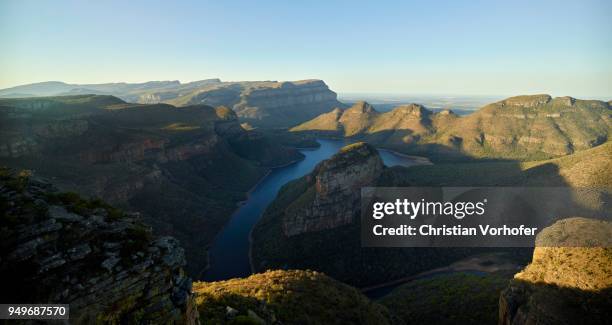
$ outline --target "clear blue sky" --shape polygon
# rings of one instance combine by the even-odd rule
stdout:
[[[555,95],[593,96],[612,96],[612,1],[367,1],[136,1],[53,1],[3,0],[0,4],[0,88],[27,83],[52,80],[80,83],[123,81],[174,80],[188,81],[216,77],[226,80],[292,80],[310,78],[323,78],[333,89],[340,92],[372,92],[418,94],[510,94],[546,92]]]

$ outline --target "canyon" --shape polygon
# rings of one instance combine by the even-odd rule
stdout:
[[[437,164],[384,168],[380,171],[369,167],[363,173],[354,170],[368,165],[378,154],[375,149],[364,156],[353,153],[350,146],[343,149],[333,157],[317,166],[311,174],[288,183],[269,206],[253,231],[252,257],[254,269],[260,271],[272,268],[292,268],[320,270],[337,279],[355,286],[367,286],[385,282],[395,278],[402,278],[401,274],[414,274],[442,266],[472,255],[493,251],[508,253],[517,264],[525,264],[531,254],[529,248],[506,249],[498,248],[399,248],[379,249],[361,246],[359,221],[360,205],[349,198],[359,193],[350,185],[391,187],[422,186],[540,186],[564,186],[585,187],[591,188],[573,199],[593,209],[602,209],[609,198],[612,160],[612,142],[607,142],[602,145],[559,158],[533,162],[515,162],[497,161],[441,163]],[[324,166],[341,166],[346,166],[326,174]],[[320,202],[338,202],[330,207]],[[350,160],[349,168],[341,162]],[[327,188],[334,188],[333,192],[326,193]],[[352,175],[347,182],[346,174]],[[332,242],[343,245],[328,245]]]
[[[481,322],[505,324],[531,324],[535,322],[565,322],[569,320],[602,323],[609,319],[610,279],[609,259],[611,222],[582,218],[564,219],[543,230],[538,236],[538,246],[533,253],[532,262],[508,282],[506,273],[472,274],[463,272],[436,275],[404,284],[380,300],[372,301],[357,290],[318,271],[276,270],[255,274],[246,278],[215,282],[194,282],[184,273],[185,257],[182,249],[174,238],[153,236],[149,227],[142,222],[139,214],[123,212],[100,200],[83,198],[73,193],[61,192],[45,179],[30,174],[2,168],[0,172],[0,231],[5,239],[0,245],[3,258],[0,263],[4,294],[10,293],[12,301],[27,302],[37,299],[49,302],[70,303],[71,320],[76,322],[133,323],[171,323],[190,324],[245,321],[269,324],[284,323],[323,323],[408,324],[414,322]],[[356,151],[368,149],[359,143]],[[27,276],[14,278],[16,272]]]
[[[550,290],[550,285],[570,285],[546,265],[550,263],[579,263],[588,275],[575,274],[575,279],[609,275],[609,269],[596,269],[609,263],[609,253],[588,254],[597,265],[567,256],[568,250],[550,252],[544,249],[412,248],[375,249],[361,247],[359,232],[359,190],[365,186],[565,186],[593,188],[582,199],[589,207],[601,208],[609,198],[612,164],[612,142],[607,141],[610,128],[610,103],[544,95],[513,97],[484,107],[469,116],[458,116],[448,110],[435,113],[421,105],[410,104],[382,113],[363,101],[347,108],[329,102],[335,95],[316,95],[324,83],[307,82],[273,83],[247,88],[218,89],[214,96],[175,98],[170,95],[143,97],[133,104],[111,95],[87,95],[0,99],[0,163],[27,176],[4,171],[1,193],[3,232],[11,239],[2,244],[3,256],[10,256],[11,264],[39,274],[29,278],[45,283],[44,291],[23,293],[73,301],[78,319],[89,320],[99,316],[109,320],[141,319],[145,313],[150,321],[196,323],[200,320],[261,320],[271,323],[320,316],[319,321],[331,320],[322,310],[327,297],[344,303],[336,310],[343,320],[367,323],[401,323],[409,318],[403,301],[412,301],[408,292],[427,290],[435,301],[441,286],[451,286],[463,300],[480,302],[483,296],[461,294],[465,284],[486,291],[487,321],[493,310],[504,324],[524,324],[536,319],[556,319],[554,315],[536,314],[532,307],[548,306],[546,296],[571,305],[574,291]],[[314,136],[347,138],[347,142],[363,141],[349,145],[299,175],[307,174],[282,186],[252,231],[251,258],[253,270],[260,273],[244,279],[190,284],[208,265],[206,250],[245,196],[274,167],[290,164],[304,157],[295,147],[314,144]],[[482,253],[501,253],[515,265],[531,265],[515,276],[506,274],[462,275],[419,280],[408,291],[399,288],[379,303],[368,300],[353,287],[373,286],[452,264]],[[247,122],[281,119],[287,106],[309,108],[312,100],[326,102],[325,113],[290,130],[245,126]],[[376,146],[431,157],[435,164],[416,164],[409,167],[385,166]],[[587,288],[577,283],[579,299],[607,299],[609,283],[603,283],[601,288]],[[551,233],[572,229],[564,239],[583,229],[608,229],[606,225],[575,228],[570,220]],[[248,97],[227,101],[225,92],[237,91]],[[603,307],[597,304],[594,321],[606,314]],[[302,121],[322,108],[316,106],[298,119]],[[173,82],[138,87],[177,87]],[[302,302],[301,309],[293,309],[286,301]],[[208,87],[221,81],[204,81],[196,87]],[[281,293],[287,288],[303,290],[300,294]],[[16,272],[2,262],[2,273]],[[543,290],[538,281],[550,282]],[[204,98],[214,106],[202,105]],[[154,312],[152,305],[164,307]],[[275,96],[294,98],[288,101]]]
[[[156,234],[172,235],[178,238],[186,249],[189,264],[185,267],[190,275],[195,276],[207,266],[206,247],[225,223],[238,202],[244,199],[246,192],[275,165],[282,165],[303,157],[298,151],[280,144],[274,138],[255,131],[247,131],[240,126],[236,115],[232,110],[222,107],[213,108],[205,105],[188,106],[179,108],[165,104],[129,104],[115,97],[104,95],[81,95],[77,96],[0,100],[0,135],[0,162],[5,166],[33,170],[36,174],[52,179],[61,190],[74,191],[89,197],[99,197],[125,209],[141,212]]]
[[[345,107],[337,99],[337,95],[321,80],[308,80],[280,82],[276,81],[253,81],[223,82],[218,79],[208,79],[186,83],[175,81],[154,81],[133,84],[127,83],[92,84],[69,84],[61,82],[46,82],[19,86],[0,90],[0,97],[15,97],[58,96],[89,94],[111,95],[131,103],[152,104],[166,103],[176,106],[207,105],[215,107],[226,106],[234,110],[241,121],[255,126],[278,127],[288,127],[298,124],[336,107]]]

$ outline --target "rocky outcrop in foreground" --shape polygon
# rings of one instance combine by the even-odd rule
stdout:
[[[370,301],[356,289],[335,280],[319,272],[296,270],[275,270],[252,275],[247,278],[208,283],[204,282],[194,282],[194,292],[202,322],[208,324],[375,324],[389,324],[387,309]]]
[[[153,238],[149,227],[140,222],[138,214],[126,214],[98,200],[85,200],[72,193],[59,193],[47,182],[29,177],[25,174],[16,175],[3,168],[0,172],[0,232],[2,239],[0,246],[0,275],[2,291],[2,301],[17,303],[61,303],[70,305],[70,320],[74,323],[174,323],[197,324],[198,320],[191,291],[192,280],[185,275],[182,268],[185,263],[184,253],[177,240],[171,237]]]
[[[612,222],[582,218],[569,218],[557,222],[551,226],[546,228],[538,235],[532,261],[523,271],[515,275],[509,286],[501,293],[499,304],[499,325],[538,324],[607,324],[612,316]]]
[[[357,143],[343,148],[331,158],[320,163],[307,178],[307,182],[312,182],[313,186],[306,191],[302,196],[287,208],[283,223],[283,229],[286,236],[291,236],[303,233],[333,228],[349,224],[353,221],[360,196],[361,187],[371,185],[381,174],[384,167],[383,163],[375,148],[365,143]]]

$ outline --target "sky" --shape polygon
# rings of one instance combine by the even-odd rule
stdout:
[[[220,78],[225,81],[322,79],[334,90],[340,93],[449,94],[466,95],[507,95],[543,93],[612,99],[612,0],[542,1],[383,1],[264,1],[63,1],[1,0],[0,5],[0,88],[42,81],[57,80],[71,83],[138,82],[153,80],[179,80],[183,82],[209,78]]]

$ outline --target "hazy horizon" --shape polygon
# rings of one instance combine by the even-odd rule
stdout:
[[[493,101],[520,95],[529,95],[544,94],[540,92],[513,93],[499,94],[459,93],[440,93],[431,92],[427,93],[423,92],[419,93],[407,91],[403,92],[399,91],[392,92],[386,91],[338,91],[326,81],[321,79],[326,82],[330,89],[338,94],[338,100],[348,101],[365,100],[374,103],[400,103],[415,102],[410,99],[418,98],[441,99],[464,99],[471,98],[485,100],[481,103],[489,103]],[[130,83],[136,84],[150,82],[172,82],[177,81],[182,84],[209,79],[219,79],[224,82],[274,81],[278,82],[293,81],[298,81],[298,79],[288,80],[224,80],[220,78],[211,77],[185,81],[174,79],[169,79],[165,80],[159,79],[148,80],[129,82],[119,80],[107,82],[68,82],[61,80],[49,80],[11,86],[0,88],[0,90],[4,90],[28,85],[59,82],[71,85],[115,84]],[[572,96],[581,99],[590,99],[608,101],[612,99],[612,95],[598,95],[576,96],[574,94],[552,93],[545,93],[554,97]],[[311,78],[315,80],[321,78]]]
[[[230,1],[224,2],[201,1],[153,2],[108,2],[94,3],[74,1],[37,2],[8,0],[0,3],[0,35],[5,46],[1,64],[0,88],[53,80],[75,83],[141,82],[153,80],[180,80],[184,82],[209,78],[219,78],[225,81],[322,79],[337,93],[456,94],[467,96],[489,96],[546,93],[556,96],[570,95],[576,97],[609,99],[612,94],[612,21],[608,18],[612,10],[612,3],[607,1],[471,2],[446,1],[428,2],[368,2],[318,1],[302,3]]]

